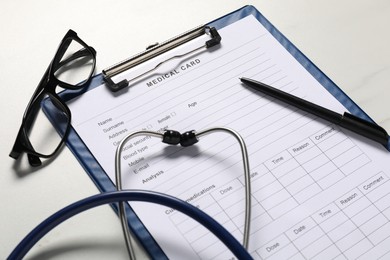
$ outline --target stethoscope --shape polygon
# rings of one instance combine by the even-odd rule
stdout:
[[[182,134],[176,131],[166,129],[163,133],[143,130],[131,133],[122,139],[117,148],[115,156],[115,175],[117,191],[111,192],[106,192],[83,199],[68,206],[55,213],[32,230],[16,247],[9,256],[8,259],[22,259],[37,242],[46,234],[55,227],[64,221],[80,213],[92,208],[106,204],[119,203],[119,214],[127,248],[129,254],[129,258],[133,260],[135,256],[130,237],[130,231],[127,222],[127,216],[124,204],[128,201],[137,201],[148,202],[158,204],[172,208],[192,218],[205,227],[217,237],[239,259],[253,259],[247,251],[248,247],[250,223],[251,211],[251,192],[248,154],[244,140],[237,132],[231,129],[222,127],[216,127],[197,132],[193,131],[189,131]],[[122,190],[121,171],[121,155],[125,144],[132,138],[143,135],[157,137],[161,138],[163,143],[171,145],[180,145],[184,147],[190,146],[198,142],[199,137],[218,131],[226,132],[234,136],[238,142],[241,150],[244,169],[245,185],[245,219],[242,245],[220,224],[201,210],[194,206],[175,197],[165,194],[151,191],[139,190]]]

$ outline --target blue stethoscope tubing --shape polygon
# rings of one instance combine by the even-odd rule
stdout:
[[[234,255],[239,259],[253,259],[246,250],[225,228],[212,218],[194,206],[179,199],[172,196],[157,192],[140,190],[124,190],[122,191],[113,191],[91,196],[73,203],[50,216],[30,232],[16,247],[11,253],[7,259],[14,260],[22,259],[39,240],[52,229],[66,220],[80,213],[92,208],[106,204],[128,201],[138,201],[159,204],[175,209],[192,218],[197,221],[212,232],[217,238],[221,240]]]

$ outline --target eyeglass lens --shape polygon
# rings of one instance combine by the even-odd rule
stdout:
[[[71,38],[65,38],[56,55],[47,74],[48,80],[41,82],[46,82],[42,89],[34,99],[26,111],[22,125],[21,131],[22,135],[18,137],[19,141],[19,146],[17,141],[11,153],[11,157],[17,158],[19,153],[24,151],[33,156],[43,157],[48,158],[58,151],[64,140],[69,129],[70,125],[71,114],[65,103],[61,101],[57,93],[60,89],[56,85],[64,88],[73,89],[78,89],[92,77],[95,67],[95,55],[90,48],[80,43],[77,39]],[[45,105],[52,112],[49,120],[39,108],[43,99],[45,101]],[[54,121],[60,134],[59,136],[51,125]],[[33,160],[37,161],[37,165],[41,164],[38,159],[31,159],[30,164]],[[49,77],[54,77],[58,81],[52,81]]]
[[[83,47],[81,44],[73,40],[62,57],[58,64],[54,65],[54,76],[62,82],[72,85],[82,84],[89,79],[93,72],[94,68],[94,58],[91,52]]]

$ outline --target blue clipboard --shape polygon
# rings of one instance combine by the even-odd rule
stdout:
[[[373,122],[373,120],[329,78],[317,67],[299,50],[279,31],[253,6],[245,6],[239,9],[209,23],[208,25],[217,29],[220,29],[241,19],[252,14],[302,66],[330,93],[347,109],[354,115],[368,121]],[[101,192],[115,191],[116,189],[113,183],[81,139],[75,130],[71,128],[67,139],[66,144],[76,157],[82,166],[94,182]],[[133,233],[148,252],[152,258],[167,259],[166,255],[150,233],[145,227],[142,222],[132,210],[129,206],[126,208],[129,225]],[[65,90],[58,95],[66,102],[78,97],[88,91],[105,83],[101,73],[95,76],[87,87],[81,90]],[[59,125],[60,123],[56,118],[54,105],[47,99],[42,102],[43,110],[61,136],[62,134]],[[390,141],[386,147],[390,152]],[[116,205],[113,205],[114,211],[118,211]]]

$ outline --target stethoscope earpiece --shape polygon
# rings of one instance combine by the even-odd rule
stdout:
[[[117,147],[115,158],[115,174],[117,191],[113,192],[106,192],[83,199],[68,206],[57,212],[45,220],[30,232],[17,246],[11,253],[8,258],[10,260],[17,260],[22,259],[35,244],[46,234],[55,227],[70,218],[89,209],[102,205],[115,203],[119,203],[119,214],[126,243],[130,259],[135,259],[134,251],[131,242],[125,207],[125,201],[138,201],[149,202],[166,206],[177,210],[183,213],[197,221],[205,227],[221,240],[238,259],[253,259],[247,251],[248,245],[250,223],[251,207],[251,194],[248,155],[244,141],[240,135],[233,130],[221,127],[207,129],[201,132],[189,131],[181,134],[177,131],[167,130],[162,133],[150,131],[140,131],[131,133],[124,138]],[[137,190],[122,190],[122,185],[120,169],[121,167],[121,155],[124,146],[127,141],[136,136],[145,135],[162,138],[162,142],[171,145],[180,145],[184,147],[190,146],[198,142],[198,137],[217,131],[222,131],[231,134],[238,140],[241,149],[244,168],[245,180],[245,222],[243,240],[243,246],[218,222],[196,207],[186,202],[174,197],[164,194],[151,191]]]
[[[237,132],[231,129],[222,127],[216,127],[197,132],[193,130],[182,133],[174,130],[165,130],[163,133],[145,130],[137,131],[129,134],[121,140],[117,148],[115,158],[115,169],[116,187],[118,191],[122,191],[121,168],[121,154],[126,143],[131,139],[137,136],[150,136],[162,138],[162,142],[171,145],[176,145],[180,144],[181,146],[186,147],[196,144],[200,139],[197,138],[214,132],[220,131],[228,133],[234,136],[240,145],[244,169],[245,185],[245,219],[243,239],[243,245],[245,249],[248,249],[251,211],[251,193],[250,178],[248,154],[244,140]],[[121,202],[119,205],[119,214],[126,243],[130,259],[135,259],[133,247],[131,243],[130,232],[127,222],[127,217],[125,207],[125,203]]]
[[[199,141],[194,130],[185,132],[186,133],[181,134],[177,131],[173,130],[166,130],[163,135],[163,137],[162,142],[168,144],[172,145],[176,145],[180,144],[181,146],[186,147],[191,146]]]

